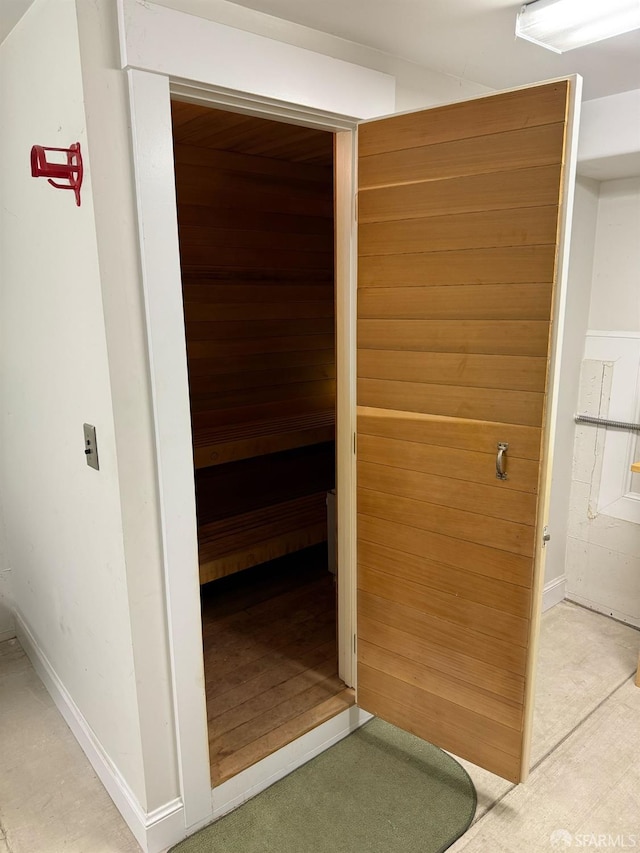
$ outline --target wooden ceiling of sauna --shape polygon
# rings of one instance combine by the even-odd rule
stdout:
[[[175,143],[261,156],[295,162],[313,163],[319,165],[331,165],[333,161],[333,133],[220,110],[180,101],[171,101],[174,138]]]

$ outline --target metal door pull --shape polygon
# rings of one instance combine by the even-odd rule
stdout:
[[[506,455],[509,445],[507,442],[499,442],[497,445],[496,468],[496,478],[502,480],[507,480],[507,475],[505,466],[506,460]]]

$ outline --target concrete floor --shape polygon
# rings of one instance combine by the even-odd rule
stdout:
[[[640,690],[633,685],[640,632],[564,601],[543,615],[533,749],[534,767],[526,784],[514,786],[466,763],[479,793],[475,825],[450,849],[451,853],[505,853],[547,851],[564,847],[640,848]],[[0,853],[136,853],[138,846],[17,643],[13,640],[0,644]]]

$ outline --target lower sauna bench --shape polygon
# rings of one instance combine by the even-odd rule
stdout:
[[[204,584],[231,574],[322,542],[327,539],[327,525],[326,490],[211,522],[200,527],[198,532],[199,544],[200,583]]]
[[[214,427],[200,427],[194,430],[193,440],[194,452],[194,462],[196,469],[315,444],[332,441],[335,437],[335,415],[333,410],[300,414],[268,420],[248,422]]]

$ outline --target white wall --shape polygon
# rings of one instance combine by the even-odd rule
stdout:
[[[583,104],[579,145],[580,170],[582,174],[602,181],[640,174],[640,90],[636,89],[610,96],[591,100]]]
[[[559,390],[558,415],[554,454],[549,516],[548,521],[551,537],[546,549],[545,578],[545,606],[550,606],[565,597],[565,556],[567,537],[573,451],[575,433],[574,416],[578,400],[578,391],[585,336],[588,327],[599,183],[588,178],[578,177],[576,183],[571,240],[565,327],[562,354],[562,366]]]
[[[633,433],[580,426],[576,433],[567,554],[567,595],[571,599],[634,624],[640,626],[640,493],[629,472],[629,464],[633,455],[640,452],[640,445]],[[640,221],[640,177],[604,182],[600,185],[594,252],[589,324],[581,382],[579,411],[623,421],[638,421],[640,414]]]
[[[110,377],[121,506],[121,528],[127,567],[129,619],[131,627],[145,779],[145,801],[148,812],[158,809],[179,796],[171,673],[169,654],[154,433],[146,335],[146,318],[140,274],[135,187],[131,162],[131,145],[127,82],[125,73],[121,71],[116,3],[111,0],[77,1],[82,81],[84,89],[88,149],[92,161],[93,201],[107,349]]]
[[[15,625],[13,615],[13,606],[11,588],[11,572],[6,545],[6,538],[2,500],[2,493],[0,490],[0,642],[10,639],[15,635]],[[2,385],[0,380],[0,394]]]
[[[14,600],[19,618],[115,767],[142,804],[145,796],[132,641],[130,629],[115,441],[95,229],[75,8],[74,0],[37,0],[0,48],[0,69],[2,104],[0,177],[2,182],[0,347],[2,412],[0,470]],[[79,140],[86,154],[82,206],[77,208],[72,193],[55,190],[44,180],[30,177],[29,152],[34,143],[62,147]],[[88,468],[84,455],[83,421],[96,425],[101,471]]]
[[[589,320],[589,329],[640,331],[640,177],[602,182],[600,189],[598,212],[598,221],[595,244],[592,293]]]
[[[156,0],[158,4],[244,30],[258,34],[393,75],[396,79],[396,111],[411,110],[460,99],[491,91],[487,86],[440,73],[363,45],[357,44],[313,29],[240,6],[226,0]]]

